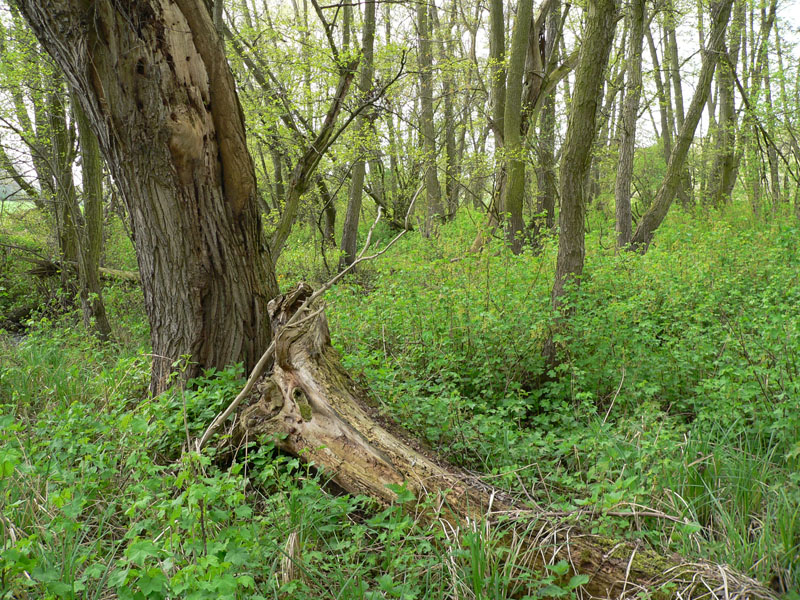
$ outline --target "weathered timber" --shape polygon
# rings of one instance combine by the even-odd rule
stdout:
[[[22,259],[37,266],[27,271],[28,274],[40,277],[48,277],[57,275],[61,272],[65,265],[67,269],[76,270],[78,264],[73,261],[55,261],[43,259],[38,259],[22,257]],[[140,283],[140,278],[138,272],[134,271],[121,270],[99,267],[99,274],[103,278],[134,283]]]
[[[542,568],[546,564],[567,560],[575,573],[587,574],[591,579],[582,591],[583,597],[628,598],[645,592],[664,598],[776,598],[772,592],[751,579],[734,573],[724,566],[703,562],[688,562],[677,555],[658,553],[643,545],[604,538],[587,532],[573,515],[554,514],[517,503],[506,494],[483,483],[479,479],[426,453],[371,408],[367,393],[345,372],[331,343],[327,322],[321,306],[312,306],[291,325],[285,325],[313,292],[305,283],[270,302],[269,309],[276,343],[274,371],[259,382],[250,405],[244,408],[229,443],[236,446],[246,440],[271,440],[282,450],[322,468],[345,492],[368,495],[381,505],[391,504],[398,497],[387,485],[405,485],[427,508],[417,507],[420,519],[441,522],[450,529],[473,527],[478,523],[502,524],[510,542],[520,546],[525,568]]]

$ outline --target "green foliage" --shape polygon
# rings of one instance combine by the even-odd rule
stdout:
[[[659,142],[649,147],[637,149],[634,158],[633,184],[632,189],[634,193],[633,207],[637,214],[643,214],[651,205],[666,174],[666,163],[664,159],[663,145]]]
[[[559,511],[572,511],[600,536],[637,538],[657,548],[716,560],[788,589],[800,584],[800,454],[797,358],[800,354],[800,254],[797,225],[787,222],[755,223],[735,212],[708,222],[676,212],[647,256],[602,251],[603,227],[593,227],[583,285],[568,295],[569,320],[555,322],[548,306],[555,250],[549,241],[540,255],[513,256],[499,243],[474,256],[464,254],[476,231],[467,211],[432,241],[410,234],[381,260],[367,264],[328,294],[330,327],[347,368],[369,388],[380,409],[451,461],[485,472],[492,482]],[[269,441],[245,446],[223,464],[181,450],[241,388],[241,368],[212,371],[157,398],[147,398],[147,329],[136,291],[114,286],[104,290],[117,335],[116,345],[99,345],[77,328],[75,312],[32,322],[23,338],[0,337],[0,508],[2,512],[0,575],[3,598],[171,598],[569,598],[586,579],[557,564],[540,573],[527,570],[528,558],[509,546],[507,524],[480,524],[459,533],[419,524],[405,506],[414,499],[398,486],[398,504],[380,508],[367,499],[330,495],[325,489],[327,474],[277,452]],[[299,278],[325,277],[314,239],[295,232],[280,274],[283,288]],[[553,330],[562,361],[550,371],[541,358],[542,344]],[[393,233],[379,226],[373,238],[383,244]]]
[[[498,476],[495,483],[532,488],[537,500],[619,513],[642,504],[686,520],[686,526],[669,527],[657,517],[632,521],[610,516],[597,525],[604,533],[620,532],[710,556],[766,580],[777,577],[789,585],[800,577],[798,521],[800,497],[789,491],[797,488],[800,328],[798,229],[796,223],[752,224],[736,213],[706,221],[680,214],[659,232],[658,244],[645,256],[600,252],[591,238],[583,285],[567,298],[567,309],[575,309],[566,326],[556,329],[562,364],[546,374],[540,357],[542,344],[552,324],[548,308],[554,247],[537,256],[513,257],[495,246],[478,256],[462,256],[471,236],[466,221],[448,226],[435,246],[411,237],[390,260],[374,266],[368,281],[341,286],[332,294],[332,331],[350,369],[361,374],[384,409],[450,459]],[[697,481],[698,457],[712,452],[724,467],[707,488]],[[700,451],[697,439],[710,446]]]

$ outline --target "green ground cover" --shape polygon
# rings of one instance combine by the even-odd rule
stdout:
[[[497,243],[477,255],[464,255],[476,228],[466,210],[433,241],[412,234],[326,295],[333,340],[350,372],[367,386],[383,411],[449,460],[486,474],[492,483],[556,511],[574,511],[600,534],[642,539],[653,546],[725,563],[797,598],[800,575],[800,230],[789,218],[762,223],[736,211],[704,218],[674,212],[646,256],[613,253],[608,224],[597,214],[587,241],[587,267],[581,288],[568,296],[574,315],[556,332],[563,362],[549,372],[540,356],[543,342],[555,325],[548,305],[556,248],[515,257]],[[422,526],[397,506],[380,511],[366,499],[332,495],[325,487],[326,476],[264,445],[243,448],[226,467],[180,451],[239,390],[242,374],[236,367],[207,374],[187,388],[149,399],[147,327],[138,288],[111,282],[104,291],[117,341],[103,347],[90,339],[70,298],[48,302],[52,290],[25,277],[25,267],[9,253],[0,256],[0,313],[33,299],[45,308],[31,316],[24,336],[0,335],[0,598],[520,598],[569,597],[581,580],[566,577],[566,564],[521,576],[512,567],[522,559],[502,543],[502,525],[457,532]],[[327,278],[317,243],[296,233],[279,267],[281,286]],[[32,216],[3,223],[1,241],[46,249],[45,225]],[[113,228],[105,259],[113,266],[128,268],[135,262],[125,234]],[[379,243],[392,233],[378,228]]]

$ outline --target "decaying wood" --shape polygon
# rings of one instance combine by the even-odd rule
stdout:
[[[421,503],[407,508],[417,511],[422,520],[439,521],[448,530],[476,527],[476,523],[504,523],[510,543],[519,544],[525,568],[538,568],[564,559],[570,563],[574,572],[589,575],[590,581],[581,592],[584,597],[634,597],[644,592],[666,598],[775,598],[773,593],[756,582],[717,564],[684,562],[679,556],[659,554],[643,545],[609,539],[586,532],[572,515],[557,515],[519,504],[471,475],[431,457],[377,415],[363,389],[346,374],[332,345],[326,319],[320,305],[306,302],[314,291],[303,283],[290,292],[271,301],[269,308],[275,339],[275,361],[272,373],[260,380],[250,398],[250,405],[243,409],[229,443],[235,446],[246,440],[272,440],[282,450],[314,464],[332,476],[335,483],[348,493],[368,495],[383,506],[394,502],[398,496],[387,485],[404,485]],[[303,314],[295,316],[302,306]]]
[[[48,277],[58,275],[61,271],[65,264],[68,269],[76,270],[78,264],[73,261],[54,261],[47,259],[36,259],[28,257],[21,257],[22,259],[35,265],[33,268],[27,271],[28,274],[40,277]],[[138,272],[100,267],[99,270],[100,276],[103,278],[134,283],[139,283],[140,280]]]

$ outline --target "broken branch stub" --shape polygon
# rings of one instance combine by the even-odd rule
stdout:
[[[687,562],[676,555],[659,554],[641,544],[604,538],[582,530],[574,515],[554,517],[538,509],[516,503],[507,494],[494,489],[469,474],[429,455],[371,409],[367,394],[343,369],[331,344],[327,320],[318,301],[310,303],[292,324],[292,316],[314,292],[308,284],[302,284],[268,304],[276,343],[274,370],[258,384],[259,396],[254,403],[243,409],[230,443],[236,446],[243,440],[271,439],[278,448],[322,468],[346,493],[367,495],[384,507],[398,498],[389,486],[402,485],[430,507],[418,513],[424,521],[444,521],[452,528],[474,527],[477,522],[502,523],[510,539],[523,544],[524,568],[540,568],[565,559],[574,571],[591,577],[581,592],[584,596],[621,598],[638,596],[644,591],[664,597],[699,598],[777,598],[769,589],[720,565],[702,562]]]

